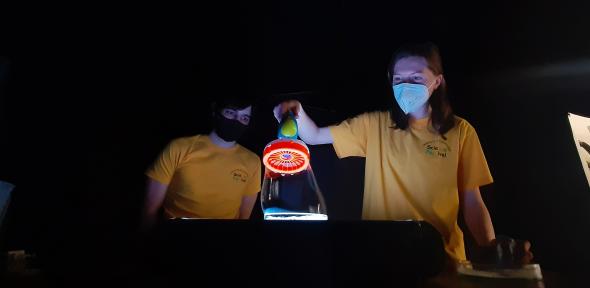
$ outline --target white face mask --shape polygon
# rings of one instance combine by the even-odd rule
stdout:
[[[393,86],[393,90],[395,98],[400,107],[406,115],[407,114],[414,112],[421,107],[428,101],[429,97],[429,87],[422,84],[405,83],[401,83]]]

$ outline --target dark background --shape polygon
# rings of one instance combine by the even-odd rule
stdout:
[[[531,241],[536,260],[545,268],[565,273],[590,269],[590,192],[575,148],[567,118],[567,112],[590,116],[590,47],[588,5],[578,1],[559,1],[503,4],[492,1],[459,4],[440,1],[373,3],[366,1],[271,1],[262,3],[223,2],[217,5],[106,7],[50,6],[0,9],[0,93],[0,178],[17,185],[6,223],[8,249],[25,249],[55,255],[55,251],[76,250],[90,259],[112,255],[125,249],[123,244],[135,226],[144,190],[144,170],[168,141],[174,138],[207,132],[209,101],[221,95],[234,94],[257,98],[259,104],[252,133],[241,142],[259,155],[265,144],[274,139],[277,127],[270,108],[281,99],[275,94],[311,90],[299,96],[306,110],[319,125],[332,124],[365,111],[387,108],[393,99],[384,73],[392,52],[404,42],[430,40],[440,45],[450,97],[456,114],[468,120],[477,130],[496,183],[482,189],[497,233]],[[338,160],[330,145],[312,147],[312,165],[327,202],[331,220],[360,220],[363,183],[363,159]],[[258,207],[252,217],[261,217]]]

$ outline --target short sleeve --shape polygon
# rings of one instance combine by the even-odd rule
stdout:
[[[365,113],[346,120],[337,125],[331,126],[329,127],[333,141],[333,145],[337,155],[340,158],[350,157],[352,156],[365,157],[366,155],[368,135],[370,126],[370,113]]]
[[[248,185],[245,191],[245,196],[248,196],[257,194],[261,189],[261,162],[259,157],[256,157],[256,159],[255,168],[251,174],[252,175],[249,180]]]
[[[163,184],[168,185],[171,181],[175,171],[182,161],[184,153],[182,148],[181,141],[177,139],[170,142],[159,155],[153,163],[148,169],[145,174],[149,177]]]
[[[478,137],[476,131],[470,124],[463,120],[459,122],[460,128],[461,129],[458,174],[458,188],[463,191],[492,183],[493,181],[489,168]]]

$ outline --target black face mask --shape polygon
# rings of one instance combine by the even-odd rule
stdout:
[[[248,126],[243,124],[236,120],[228,119],[218,114],[215,118],[215,131],[217,135],[225,141],[230,142],[238,140],[247,130]]]

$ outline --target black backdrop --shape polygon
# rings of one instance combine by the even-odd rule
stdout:
[[[372,4],[361,1],[271,1],[264,3],[223,3],[218,5],[107,7],[29,7],[17,9],[0,9],[4,23],[0,31],[1,123],[0,177],[17,185],[7,223],[8,249],[52,250],[65,248],[78,249],[95,256],[118,250],[136,221],[144,189],[144,169],[171,138],[207,132],[208,101],[219,95],[232,93],[259,99],[253,132],[241,143],[259,154],[265,144],[274,138],[277,126],[270,110],[281,92],[314,91],[300,96],[310,115],[321,125],[331,124],[365,111],[387,108],[392,99],[384,74],[392,50],[407,41],[431,40],[440,45],[452,104],[457,114],[471,122],[477,130],[496,183],[483,189],[497,232],[532,241],[536,259],[548,270],[588,269],[590,233],[590,191],[578,159],[567,119],[567,111],[590,116],[590,38],[586,36],[590,22],[579,2],[558,1],[528,4],[486,2],[467,4],[447,4],[437,1]],[[337,160],[331,146],[312,147],[312,165],[326,197],[331,219],[360,220],[363,159]],[[260,211],[256,209],[253,218],[260,217]]]

